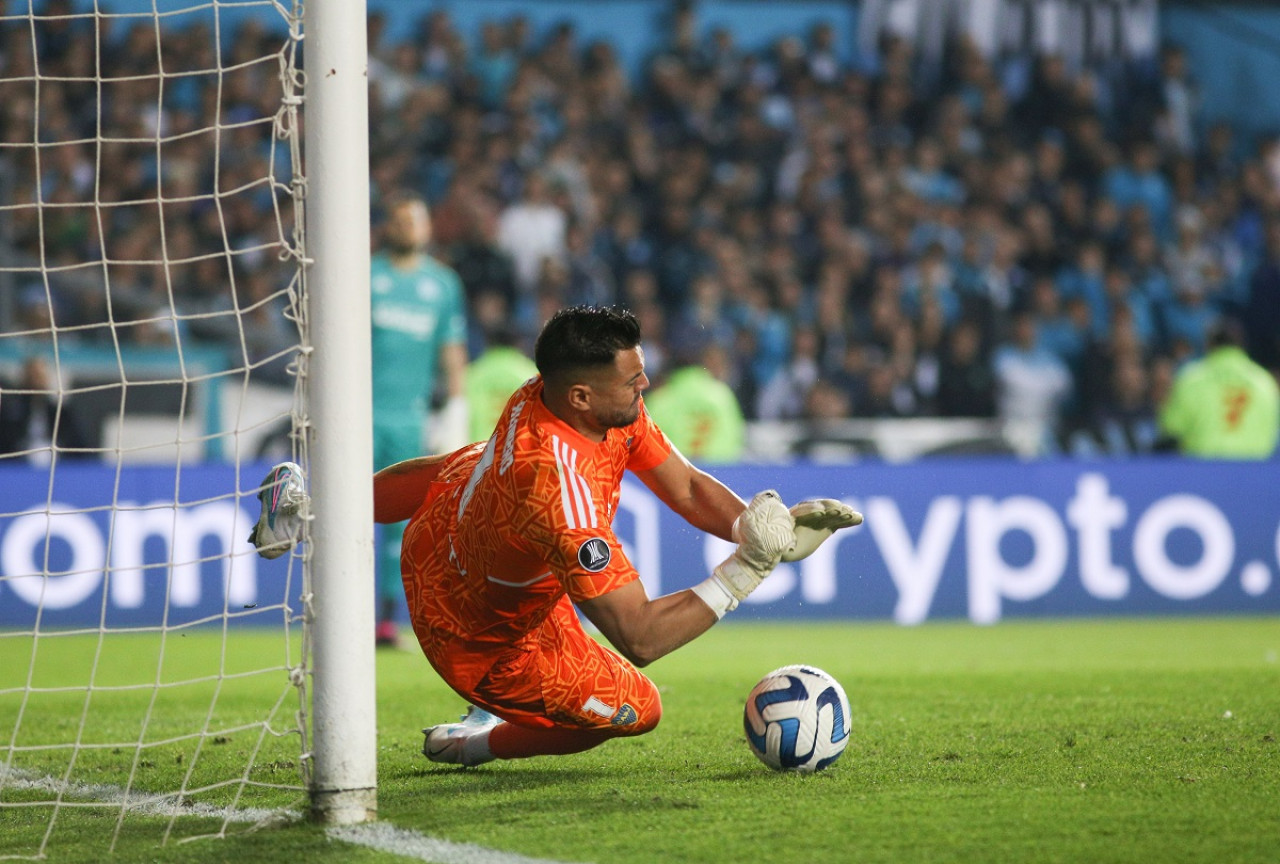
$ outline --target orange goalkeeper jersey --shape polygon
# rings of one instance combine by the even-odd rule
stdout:
[[[612,529],[624,470],[643,471],[658,466],[672,452],[670,443],[641,406],[640,418],[626,427],[609,429],[602,443],[591,442],[555,416],[541,403],[542,380],[534,377],[511,397],[488,443],[462,449],[449,457],[404,534],[402,563],[407,599],[416,630],[422,642],[453,639],[507,646],[532,638],[564,594],[577,601],[597,597],[639,578]]]

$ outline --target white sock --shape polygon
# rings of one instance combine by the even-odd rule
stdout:
[[[492,731],[497,726],[492,726],[468,735],[463,744],[462,750],[463,764],[468,765],[475,765],[490,761],[495,758],[489,747],[489,737]]]

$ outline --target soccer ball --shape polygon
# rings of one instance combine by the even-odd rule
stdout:
[[[766,766],[779,771],[814,772],[827,767],[836,761],[847,745],[850,733],[850,706],[844,690],[836,680],[818,668],[804,665],[790,665],[778,669],[763,677],[750,692],[744,710],[744,727],[749,748]]]

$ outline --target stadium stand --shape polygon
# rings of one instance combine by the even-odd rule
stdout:
[[[1145,452],[1153,448],[1156,411],[1175,369],[1204,352],[1206,332],[1221,316],[1246,316],[1259,344],[1280,329],[1275,275],[1280,248],[1266,247],[1266,224],[1280,213],[1280,143],[1239,140],[1230,124],[1203,122],[1189,56],[1174,44],[1147,58],[996,54],[954,35],[929,50],[887,33],[851,62],[842,59],[824,25],[778,39],[766,50],[742,50],[728,28],[699,29],[696,6],[676,4],[664,45],[633,72],[610,41],[583,39],[570,21],[541,32],[522,16],[488,20],[475,32],[459,32],[446,10],[429,11],[409,38],[391,40],[380,12],[370,24],[371,144],[374,218],[393,189],[420,189],[433,207],[438,254],[462,274],[477,319],[513,321],[526,344],[552,310],[569,303],[625,303],[645,321],[651,378],[660,384],[676,339],[683,354],[714,342],[730,357],[726,376],[747,418],[760,424],[751,439],[808,454],[830,433],[851,452],[877,452],[864,421],[965,419],[963,451],[1010,447],[1026,455]],[[45,77],[39,122],[71,141],[92,137],[94,95],[78,83],[77,65],[94,55],[89,32],[70,25],[35,46],[22,26],[0,33],[0,79],[28,73],[36,62]],[[116,35],[124,50],[101,53],[103,77],[121,76],[103,111],[122,141],[141,123],[180,129],[216,94],[197,77],[156,95],[129,91],[128,65],[146,52],[147,33],[138,27]],[[74,207],[37,226],[34,207],[6,209],[0,243],[14,260],[79,261],[95,261],[96,228]],[[21,149],[6,150],[8,189],[23,199],[38,183],[43,201],[80,200],[96,154],[71,144],[46,153],[40,177]],[[252,249],[275,219],[270,193],[233,196],[221,216],[172,204],[168,243],[179,251],[192,233],[227,230],[237,246]],[[52,275],[60,323],[82,324],[80,342],[106,338],[92,267]],[[154,197],[155,172],[146,149],[121,145],[102,153],[103,201]],[[226,261],[196,263],[173,279],[191,340],[216,347],[222,335],[202,317]],[[276,96],[267,71],[248,66],[221,89],[222,111],[228,119],[260,117],[258,103]],[[259,174],[272,143],[269,123],[236,127],[238,158],[219,166],[223,188]],[[167,155],[166,198],[213,183],[207,135],[183,142],[188,158]],[[115,316],[146,318],[160,286],[155,272],[113,277]],[[38,329],[47,311],[14,285],[0,306],[3,330]],[[29,98],[8,102],[0,120],[0,142],[28,139],[36,107]],[[242,305],[271,293],[251,254],[233,258]],[[117,249],[145,233],[146,214],[124,210],[105,227]],[[1045,433],[1002,435],[1039,392]],[[248,21],[226,49],[249,56],[262,34]],[[250,341],[270,356],[277,340],[266,315]],[[161,327],[139,326],[132,337],[141,345],[175,338]],[[920,437],[943,451],[958,442],[928,432]],[[192,29],[191,52],[208,51],[211,41]],[[485,348],[482,327],[469,340],[473,356]],[[132,103],[156,106],[141,113],[110,109]],[[1274,345],[1250,346],[1275,364]],[[1019,344],[1034,329],[1035,352]]]

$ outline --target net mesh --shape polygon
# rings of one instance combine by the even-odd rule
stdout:
[[[0,825],[6,825],[0,858],[44,858],[63,839],[97,835],[96,848],[224,834],[237,824],[278,817],[301,805],[306,785],[306,651],[300,627],[305,609],[302,557],[260,560],[246,540],[256,515],[258,487],[272,460],[306,460],[302,451],[304,323],[302,312],[299,7],[272,2],[156,3],[0,2],[0,401],[0,672]]]

